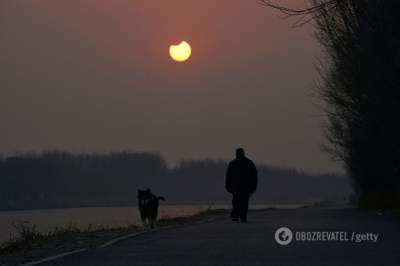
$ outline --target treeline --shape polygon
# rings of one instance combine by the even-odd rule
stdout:
[[[231,199],[224,189],[224,178],[227,162],[213,160],[183,161],[175,167],[168,167],[167,163],[159,154],[124,152],[105,154],[73,154],[62,152],[48,152],[39,154],[26,154],[0,159],[0,210],[55,208],[94,206],[120,206],[136,204],[136,191],[140,188],[150,188],[157,194],[165,196],[170,204],[177,203],[201,203],[205,204],[226,203]],[[259,187],[255,200],[260,202],[293,203],[327,200],[342,200],[350,194],[350,189],[345,177],[333,175],[312,175],[291,169],[282,169],[259,165]]]

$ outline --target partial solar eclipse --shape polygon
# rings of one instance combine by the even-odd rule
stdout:
[[[190,44],[185,41],[183,41],[179,44],[177,45],[170,45],[169,52],[172,59],[178,62],[183,62],[189,59],[191,55],[192,51]]]

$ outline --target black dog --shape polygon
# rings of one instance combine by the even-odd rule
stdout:
[[[159,200],[165,201],[165,197],[158,197],[153,194],[152,193],[150,189],[145,189],[147,190],[138,190],[138,194],[139,208],[140,213],[143,224],[145,227],[149,226],[154,229],[155,224],[158,214]]]

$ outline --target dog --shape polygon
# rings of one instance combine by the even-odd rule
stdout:
[[[156,221],[158,214],[159,201],[165,201],[165,197],[158,197],[152,193],[150,189],[142,190],[138,189],[138,203],[141,219],[143,223],[143,226],[146,227],[150,226],[150,228],[154,228],[156,223]]]

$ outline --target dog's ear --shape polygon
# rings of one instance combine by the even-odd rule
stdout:
[[[162,201],[166,201],[166,199],[164,197],[160,196],[161,197],[157,197],[157,199]]]

